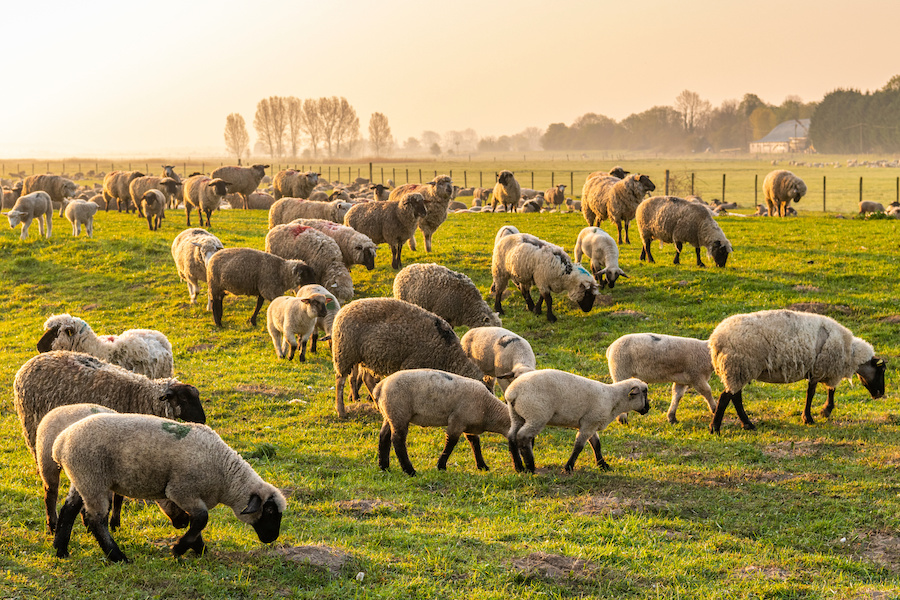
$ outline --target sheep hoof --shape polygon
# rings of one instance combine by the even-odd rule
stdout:
[[[744,423],[746,424],[742,424],[742,428],[749,431],[756,430],[756,426],[754,424],[750,423]]]
[[[679,422],[674,414],[672,415],[668,415],[668,420],[670,424],[676,424]]]
[[[130,563],[129,559],[118,549],[116,548],[107,556],[107,560],[111,562],[115,562]]]
[[[600,459],[602,460],[598,461],[597,465],[600,469],[604,471],[608,471],[612,470],[610,465],[604,460]]]

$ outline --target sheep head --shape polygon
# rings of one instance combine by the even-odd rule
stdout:
[[[425,206],[424,197],[419,193],[412,193],[404,197],[401,203],[404,207],[412,207],[415,217],[423,217],[427,215],[427,209]]]
[[[504,170],[499,173],[498,177],[498,181],[504,186],[509,185],[514,178],[514,174],[508,170]]]
[[[208,188],[213,187],[215,195],[219,196],[223,196],[227,195],[227,186],[233,185],[219,178],[214,178],[216,179],[211,179],[206,182]]]
[[[275,541],[279,535],[283,512],[285,508],[285,501],[282,495],[276,491],[264,502],[259,494],[253,493],[248,500],[247,505],[239,514],[235,508],[236,515],[240,520],[249,524],[254,528],[261,542],[268,543]]]
[[[166,388],[163,395],[158,399],[169,404],[175,417],[185,421],[205,424],[206,420],[205,412],[201,403],[198,389],[192,385],[182,384],[173,380]]]
[[[881,398],[885,392],[885,382],[886,362],[882,358],[874,357],[857,368],[856,372],[860,380],[869,392],[873,399]]]
[[[594,276],[601,290],[607,286],[612,290],[618,277],[629,278],[622,269],[606,267],[606,268],[594,272]]]
[[[715,240],[708,248],[707,254],[715,261],[717,267],[725,267],[729,255],[732,251],[730,244]]]

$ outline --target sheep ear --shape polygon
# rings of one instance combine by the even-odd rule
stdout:
[[[64,333],[70,337],[74,336],[75,334],[75,329],[73,326],[69,326],[65,328]]]
[[[876,367],[884,367],[886,363],[885,363],[884,359],[878,359],[876,363],[875,364]]]
[[[247,507],[241,511],[241,514],[251,514],[259,511],[262,505],[262,501],[260,495],[253,493],[250,498]]]
[[[300,298],[299,300],[304,303],[309,304],[310,304],[311,300],[310,298]]]
[[[629,393],[630,396],[640,395],[641,393],[641,388],[637,386],[633,386]]]

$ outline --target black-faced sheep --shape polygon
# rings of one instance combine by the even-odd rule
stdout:
[[[621,179],[611,175],[598,174],[587,179],[582,190],[582,211],[589,226],[594,226],[606,219],[615,221],[618,232],[618,245],[623,243],[622,229],[624,222],[625,236],[625,243],[630,243],[628,230],[630,221],[635,218],[636,211],[646,194],[655,190],[655,186],[646,175],[633,174]]]
[[[222,200],[227,193],[227,186],[231,183],[219,178],[210,178],[204,175],[195,175],[186,179],[183,184],[184,205],[186,217],[186,225],[190,228],[190,213],[192,208],[196,208],[200,219],[200,226],[204,227],[203,215],[206,215],[206,227],[210,227],[210,219],[211,213],[219,208]]]
[[[206,265],[214,253],[224,248],[222,242],[216,237],[204,229],[192,228],[180,232],[173,241],[171,251],[180,279],[186,282],[191,304],[195,304],[199,288],[198,282],[207,280]],[[211,310],[211,304],[207,303],[207,311]]]
[[[636,218],[643,246],[640,259],[655,262],[651,253],[651,243],[653,239],[675,244],[676,250],[674,264],[679,264],[681,251],[685,242],[695,247],[697,266],[705,266],[701,259],[701,247],[706,248],[708,255],[712,257],[718,267],[724,267],[732,250],[731,244],[707,207],[672,196],[656,196],[641,203],[637,209]]]
[[[300,172],[293,169],[286,169],[278,172],[273,179],[273,197],[278,200],[284,197],[293,198],[309,198],[313,190],[319,182],[319,174],[312,171],[304,172]]]
[[[507,170],[503,170],[498,175],[498,180],[493,189],[492,196],[492,212],[495,211],[498,204],[503,205],[505,212],[514,212],[516,209],[521,198],[521,188],[513,173]]]
[[[324,286],[343,302],[349,301],[353,296],[353,282],[349,270],[343,261],[343,257],[339,246],[331,237],[314,228],[294,223],[277,225],[269,230],[265,238],[265,250],[281,258],[304,261],[315,273],[315,282]]]
[[[418,219],[418,227],[422,230],[423,234],[426,252],[432,252],[432,238],[434,233],[447,218],[449,204],[453,195],[453,186],[451,178],[446,175],[441,175],[430,182],[423,184],[406,184],[391,190],[388,201],[398,201],[410,194],[419,194],[423,197],[426,213]],[[414,251],[416,247],[415,239],[413,235],[409,240],[409,248]]]
[[[448,321],[452,327],[466,326],[471,328],[489,326],[500,326],[500,319],[483,299],[478,289],[469,277],[440,265],[431,264],[413,264],[404,268],[395,276],[393,284],[393,296],[398,299],[413,303],[434,313]]]
[[[27,239],[29,227],[34,219],[38,219],[39,234],[48,238],[51,237],[53,208],[50,196],[47,192],[39,191],[20,196],[11,210],[2,214],[7,217],[12,229],[21,223],[23,225],[20,237],[23,241]]]
[[[138,171],[111,171],[104,176],[102,187],[102,193],[106,204],[105,211],[109,210],[110,203],[114,200],[116,201],[117,210],[121,212],[124,205],[126,212],[131,212],[132,208],[131,202],[130,185],[133,180],[145,175]]]
[[[165,213],[166,199],[165,194],[157,189],[150,189],[143,193],[139,201],[140,213],[146,217],[150,231],[156,231],[160,226]]]
[[[5,210],[11,209],[15,204],[15,203],[22,194],[23,181],[19,181],[10,189],[3,188],[2,193],[2,200],[0,200],[0,209]]]
[[[239,194],[243,201],[243,208],[248,210],[249,206],[248,198],[251,193],[255,192],[259,185],[265,175],[265,170],[270,165],[255,164],[250,167],[230,166],[226,166],[220,167],[212,171],[211,176],[214,179],[220,179],[227,182],[229,192]],[[208,212],[207,215],[207,226],[209,226],[208,219]],[[184,196],[188,197],[186,191]]]
[[[776,170],[767,174],[763,184],[764,192],[769,216],[777,215],[781,217],[787,216],[787,211],[791,201],[798,202],[807,193],[807,187],[804,181],[789,171],[783,170]]]
[[[420,193],[410,193],[395,201],[363,203],[353,206],[347,213],[344,219],[344,224],[366,235],[376,244],[386,243],[390,246],[392,254],[391,267],[396,270],[402,267],[401,253],[403,244],[412,238],[415,234],[418,219],[427,215],[424,198]]]
[[[583,255],[588,257],[592,274],[602,290],[608,285],[610,289],[614,288],[617,278],[621,276],[627,278],[628,276],[620,267],[618,261],[619,254],[618,247],[611,236],[598,227],[586,227],[579,232],[574,249],[574,262],[580,265]]]
[[[177,197],[178,191],[181,186],[180,181],[170,177],[148,176],[142,176],[132,180],[129,185],[129,193],[131,200],[138,209],[139,214],[144,218],[146,215],[141,206],[142,199],[147,191],[152,190],[159,190],[163,195],[164,199],[163,210],[166,206],[170,206]]]

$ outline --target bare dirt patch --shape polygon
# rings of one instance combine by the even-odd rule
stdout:
[[[610,294],[600,294],[595,299],[594,306],[611,306],[615,304],[617,300]]]
[[[272,554],[282,557],[289,561],[299,564],[307,564],[319,568],[328,570],[333,575],[337,575],[348,565],[352,562],[353,557],[349,554],[327,546],[315,545],[308,546],[285,546],[273,549]]]
[[[392,503],[376,499],[353,499],[355,500],[338,501],[335,504],[339,512],[348,513],[352,516],[359,517],[387,514],[391,514],[397,509],[397,505]]]
[[[783,459],[788,458],[805,457],[819,454],[823,448],[821,443],[810,441],[782,441],[767,446],[762,449],[763,454],[771,458]]]
[[[866,559],[883,567],[895,573],[900,571],[900,537],[880,532],[872,532],[867,534],[863,534],[860,554],[862,558]]]
[[[577,514],[588,516],[608,516],[619,517],[629,513],[636,513],[657,512],[666,508],[668,503],[661,501],[621,497],[613,492],[606,494],[585,497],[575,501],[577,508],[573,511]]]
[[[593,563],[580,559],[560,555],[537,552],[521,558],[512,560],[511,564],[514,569],[527,577],[539,577],[556,580],[561,579],[593,577],[601,573],[601,568]]]
[[[188,352],[195,353],[206,351],[212,349],[214,346],[214,344],[205,343],[199,344],[192,346],[188,348]]]
[[[621,310],[612,312],[609,316],[616,317],[626,317],[640,319],[647,319],[646,315],[640,312],[631,310]]]
[[[810,285],[795,285],[792,289],[799,292],[819,292],[822,290],[816,286]]]
[[[258,384],[254,384],[250,385],[246,384],[235,386],[235,390],[243,393],[258,394],[269,396],[275,396],[286,392],[285,391],[275,387]]]
[[[900,323],[900,315],[891,315],[879,319],[880,322],[890,324],[896,324]]]
[[[779,567],[748,566],[737,571],[736,575],[741,578],[745,578],[761,577],[768,580],[775,580],[782,581],[787,580],[790,576],[789,572]]]
[[[835,305],[819,302],[799,302],[785,307],[790,310],[820,314],[838,313],[844,315],[852,315],[852,310],[849,306],[843,305]]]

